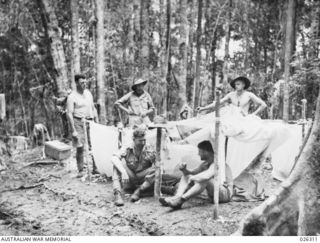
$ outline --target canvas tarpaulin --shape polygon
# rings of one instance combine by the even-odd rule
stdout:
[[[5,94],[0,94],[0,120],[3,120],[5,118],[6,114],[5,98]]]
[[[92,149],[92,154],[94,158],[98,171],[108,176],[112,176],[112,169],[111,158],[118,148],[118,137],[119,133],[118,129],[114,127],[101,125],[96,123],[90,122],[90,137]],[[197,148],[191,145],[181,145],[168,142],[168,137],[163,136],[163,144],[161,154],[163,169],[163,173],[175,176],[176,177],[180,177],[181,173],[178,169],[179,163],[183,160],[188,164],[189,168],[196,167],[200,161],[197,150]],[[146,137],[149,144],[155,147],[156,135],[156,130],[154,129],[148,131]],[[132,129],[125,129],[123,132],[123,145],[126,146],[126,144],[132,141]]]
[[[301,133],[298,132],[300,128],[298,125],[288,125],[278,121],[274,121],[262,120],[254,116],[248,116],[244,117],[240,116],[236,109],[222,109],[221,130],[219,153],[220,173],[221,183],[225,178],[224,172],[225,162],[230,166],[234,180],[239,182],[239,195],[242,193],[241,190],[245,186],[246,191],[257,192],[251,199],[257,199],[262,192],[260,184],[257,179],[246,176],[242,177],[245,170],[257,156],[264,152],[267,155],[271,154],[274,168],[273,173],[274,177],[281,180],[286,178],[291,170],[294,163],[294,158],[298,154],[302,139],[300,137]],[[162,147],[161,154],[163,169],[163,173],[179,177],[182,175],[177,166],[183,161],[186,162],[189,168],[195,168],[200,161],[196,145],[203,140],[210,140],[214,145],[214,114],[212,113],[204,116],[183,121],[171,122],[168,124],[170,128],[164,134],[162,141]],[[104,173],[111,177],[112,173],[111,155],[118,149],[118,130],[114,127],[109,127],[93,123],[90,123],[90,132],[93,155],[99,172]],[[171,142],[169,138],[173,130],[175,138],[177,136],[176,130],[185,135],[190,135],[184,139],[190,144],[178,144]],[[156,129],[152,129],[147,132],[147,142],[155,147],[156,137]],[[132,130],[126,128],[123,132],[123,144],[130,142],[132,139]],[[227,147],[225,147],[226,143],[226,134],[228,137]],[[248,178],[247,182],[242,178]]]

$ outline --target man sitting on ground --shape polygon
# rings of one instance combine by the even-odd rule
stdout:
[[[160,203],[164,206],[168,206],[174,209],[180,209],[184,202],[191,198],[196,196],[203,192],[206,189],[210,200],[213,202],[214,178],[214,152],[211,143],[208,141],[203,141],[198,144],[199,154],[200,157],[203,162],[198,167],[193,170],[188,170],[186,164],[184,163],[181,164],[179,169],[182,171],[183,175],[180,181],[180,183],[175,196],[166,198],[159,198]],[[231,171],[227,163],[225,168],[226,176],[226,182],[220,186],[219,197],[219,203],[225,203],[230,201],[232,196],[233,185],[232,180]]]
[[[154,166],[156,157],[156,153],[152,147],[146,144],[145,133],[146,135],[146,127],[142,125],[134,130],[133,135],[133,144],[127,147],[123,148],[117,153],[112,157],[113,169],[113,183],[115,198],[115,205],[120,206],[124,205],[122,197],[122,188],[126,190],[129,189],[135,189],[134,193],[131,196],[131,201],[134,202],[139,200],[141,192],[145,191],[152,188],[154,184],[155,170]]]

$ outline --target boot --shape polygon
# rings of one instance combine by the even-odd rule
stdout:
[[[139,188],[137,188],[131,196],[131,202],[134,202],[139,200],[140,198],[141,189]]]
[[[181,197],[178,197],[174,198],[166,200],[166,201],[168,205],[169,206],[174,209],[180,209],[185,201],[187,201],[183,198]]]
[[[86,174],[82,171],[79,171],[76,177],[77,178],[81,178]]]
[[[122,196],[120,191],[116,190],[114,193],[114,204],[117,206],[123,206],[124,204],[124,200],[123,202]]]
[[[159,198],[159,202],[160,202],[162,206],[169,207],[169,205],[167,201],[167,198],[161,197]]]

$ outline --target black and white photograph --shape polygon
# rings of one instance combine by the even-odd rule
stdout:
[[[140,236],[166,240],[165,236],[181,236],[170,240],[181,240],[182,236],[209,236],[209,241],[252,238],[258,240],[268,236],[295,236],[295,242],[317,242],[320,230],[320,1],[316,0],[0,0],[0,242],[78,242],[81,238],[99,242],[126,236],[133,240]]]

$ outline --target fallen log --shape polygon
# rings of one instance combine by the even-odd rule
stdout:
[[[42,165],[55,165],[60,163],[59,161],[55,161],[51,160],[52,161],[35,161],[28,164],[20,168],[21,169],[31,166]]]
[[[20,190],[32,189],[38,187],[43,186],[43,183],[37,183],[39,184],[35,184],[27,186],[22,185],[16,188],[13,188],[1,191],[0,192],[1,193]]]

